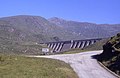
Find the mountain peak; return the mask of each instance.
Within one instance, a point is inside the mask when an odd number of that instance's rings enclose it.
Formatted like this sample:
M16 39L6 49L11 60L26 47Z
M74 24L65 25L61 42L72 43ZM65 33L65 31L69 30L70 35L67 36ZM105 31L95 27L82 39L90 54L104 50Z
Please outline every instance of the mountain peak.
M62 20L67 21L65 19L57 17L53 17L48 19L49 20Z
M61 22L68 21L62 18L57 17L53 17L48 19L50 21L59 22Z

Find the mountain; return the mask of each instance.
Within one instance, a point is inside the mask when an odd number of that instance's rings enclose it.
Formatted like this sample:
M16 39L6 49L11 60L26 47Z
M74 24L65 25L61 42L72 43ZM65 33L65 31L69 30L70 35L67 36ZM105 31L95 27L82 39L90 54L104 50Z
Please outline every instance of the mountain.
M46 47L45 45L41 45L36 43L52 42L59 41L72 40L76 40L92 38L104 38L109 37L115 34L120 31L120 24L108 25L110 24L96 24L84 22L68 21L63 19L57 18L46 19L40 16L21 15L16 16L6 17L0 18L0 53L5 53L30 54L41 54L41 51L42 47Z
M78 39L82 38L80 37L76 34L76 35L71 33L71 32L66 31L64 28L59 27L54 24L50 22L46 19L42 17L38 16L32 16L24 15L20 15L18 16L14 16L10 17L0 18L0 37L6 39L18 41L29 41L42 42L57 41L62 40L66 40L75 39L77 37Z
M44 45L38 44L36 43L40 43L54 41L67 40L74 39L78 38L81 39L81 37L77 35L75 35L69 32L62 28L55 25L56 24L51 23L46 19L42 17L38 16L21 15L17 16L15 16L0 18L0 53L15 54L41 54L42 50L41 51L42 47L47 47Z
M116 34L120 31L120 24L97 24L93 23L83 22L70 21L55 17L48 19L51 23L56 24L56 25L65 29L68 31L69 31L74 34L77 34L84 37L85 38L105 38L110 37Z
M19 16L15 16L0 18L0 39L6 39L14 41L23 41L40 42L44 42L58 41L71 40L85 39L94 38L106 38L111 36L119 32L120 30L120 24L111 24L113 25L105 24L97 24L84 22L68 21L60 18L54 17L55 18L46 19L42 17L38 16L22 15L17 15Z

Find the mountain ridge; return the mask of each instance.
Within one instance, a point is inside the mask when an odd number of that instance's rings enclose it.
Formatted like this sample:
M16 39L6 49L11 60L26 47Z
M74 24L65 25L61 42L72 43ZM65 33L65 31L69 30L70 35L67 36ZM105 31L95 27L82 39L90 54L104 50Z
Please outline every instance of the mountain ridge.
M115 25L107 25L106 27L106 24L102 26L100 25L101 26L94 24L89 23L85 23L70 21L66 21L62 19L60 19L60 20L62 20L60 24L61 25L57 25L56 23L44 18L45 17L36 16L22 15L18 15L20 16L15 16L0 18L0 53L5 53L30 54L41 54L41 48L45 46L43 46L37 43L54 42L60 41L75 40L80 40L96 38L104 38L109 37L115 34L120 31L120 26L119 24ZM58 21L59 23L59 17L57 21Z
M85 22L81 22L71 21L67 21L63 19L61 21L61 17L60 19L58 18L50 18L49 21L61 27L64 27L66 30L71 31L74 33L76 33L81 34L85 36L85 38L90 38L90 37L95 38L99 37L97 38L105 38L106 36L106 38L114 35L118 33L120 29L120 24L98 24ZM106 33L107 31L107 35Z
M13 27L22 31L23 32L25 33L23 34L27 33L30 37L31 35L30 36L31 32L33 34L38 36L36 37L41 36L45 36L43 37L47 36L46 37L48 36L48 38L46 38L47 39L49 40L44 40L46 39L44 38L43 40L48 41L52 41L50 40L55 41L57 40L52 39L52 37L57 37L57 35L60 40L62 39L63 40L73 39L71 36L72 33L68 32L64 29L55 25L55 24L50 23L48 20L42 17L36 16L20 15L19 16L15 16L0 18L0 25L8 26ZM64 38L65 36L66 38L66 39ZM51 37L51 40L50 38Z
M120 28L120 24L98 24L85 22L81 22L69 20L67 20L60 18L56 17L48 19L45 18L40 16L23 15L20 15L16 16L4 17L0 18L0 25L3 27L13 27L7 31L11 32L9 31L14 32L15 28L17 31L15 32L19 32L20 31L22 33L23 32L20 37L24 37L26 36L33 37L33 41L45 42L50 41L48 42L53 41L60 41L69 40L76 39L74 40L81 39L98 38L106 38L111 36L119 32ZM19 33L17 33L19 34L21 33ZM34 38L33 36L34 34ZM35 37L35 41L34 39ZM46 38L43 38L44 37ZM44 39L41 39L42 38Z

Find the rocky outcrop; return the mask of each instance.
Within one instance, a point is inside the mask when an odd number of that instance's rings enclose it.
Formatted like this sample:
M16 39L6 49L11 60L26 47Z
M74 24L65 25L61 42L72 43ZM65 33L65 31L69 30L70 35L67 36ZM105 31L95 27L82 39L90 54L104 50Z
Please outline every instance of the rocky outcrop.
M103 52L99 55L97 55L97 57L98 61L102 62L104 65L117 74L120 75L120 33L119 33L115 36L110 38L103 46Z

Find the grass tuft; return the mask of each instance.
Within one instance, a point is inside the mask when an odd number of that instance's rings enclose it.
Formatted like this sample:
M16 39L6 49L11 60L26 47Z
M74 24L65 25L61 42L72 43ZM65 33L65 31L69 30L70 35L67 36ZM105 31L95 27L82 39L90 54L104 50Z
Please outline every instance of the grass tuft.
M34 58L28 57L8 55L0 55L0 78L78 78L78 76L76 74L69 65L61 61L57 60L50 59L44 58Z

